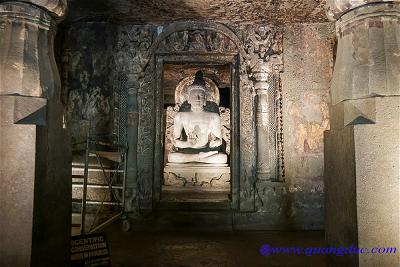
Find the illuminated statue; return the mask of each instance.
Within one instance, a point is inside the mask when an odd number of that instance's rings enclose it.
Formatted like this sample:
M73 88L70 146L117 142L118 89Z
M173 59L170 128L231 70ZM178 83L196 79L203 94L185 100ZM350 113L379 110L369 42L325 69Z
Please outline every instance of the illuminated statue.
M211 112L204 110L206 103L206 87L202 72L200 71L196 73L194 83L188 87L188 104L190 104L190 111L186 112L178 112L174 118L173 143L177 151L169 153L168 158L168 162L173 163L186 163L190 162L213 163L223 164L227 162L227 155L220 151L223 143L222 141L221 122L219 114L215 112Z

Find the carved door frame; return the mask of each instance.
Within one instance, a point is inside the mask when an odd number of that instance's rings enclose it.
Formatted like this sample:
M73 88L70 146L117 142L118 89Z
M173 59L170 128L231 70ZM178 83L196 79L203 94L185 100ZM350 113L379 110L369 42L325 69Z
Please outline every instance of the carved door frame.
M129 203L137 203L141 211L151 211L160 199L161 163L162 132L161 99L162 95L161 80L163 62L194 62L208 64L232 64L233 91L236 95L232 102L233 112L231 112L231 122L234 129L231 136L233 152L231 165L232 175L232 209L244 212L255 212L256 160L256 133L254 97L255 96L253 83L248 72L248 55L244 47L245 39L241 34L237 35L233 30L219 23L211 22L192 22L175 22L164 28L160 28L154 41L148 49L146 54L137 58L144 63L141 67L143 71L139 76L139 85L137 97L138 116L136 162L137 170L131 183L133 187ZM205 37L200 43L192 37L202 31ZM128 135L134 137L134 131L128 131ZM194 41L197 45L192 45ZM223 46L213 46L219 44Z
M163 115L164 103L163 78L164 64L169 63L175 64L188 63L192 63L198 65L230 65L231 71L231 85L230 90L231 112L231 152L229 165L231 169L230 179L231 177L231 210L239 210L239 192L240 160L239 133L240 123L239 86L240 75L239 73L240 61L239 63L240 55L236 53L207 53L184 52L180 53L163 53L155 54L155 108L155 133L153 179L153 205L157 204L161 199L161 180L163 176L164 160L165 122Z

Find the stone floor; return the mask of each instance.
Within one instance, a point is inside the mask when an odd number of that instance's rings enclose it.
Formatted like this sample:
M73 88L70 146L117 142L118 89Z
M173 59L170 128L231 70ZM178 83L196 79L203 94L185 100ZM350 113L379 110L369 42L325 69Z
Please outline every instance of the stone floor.
M324 246L324 232L279 232L263 231L235 232L203 232L187 231L175 232L171 231L155 232L139 232L131 231L127 233L121 231L119 224L113 224L106 231L113 267L128 267L132 266L149 267L189 267L206 266L210 267L251 266L274 266L291 267L297 266L302 267L311 266L321 267L326 266L324 256L277 255L265 257L260 254L259 249L264 243L273 246L292 246L309 247Z

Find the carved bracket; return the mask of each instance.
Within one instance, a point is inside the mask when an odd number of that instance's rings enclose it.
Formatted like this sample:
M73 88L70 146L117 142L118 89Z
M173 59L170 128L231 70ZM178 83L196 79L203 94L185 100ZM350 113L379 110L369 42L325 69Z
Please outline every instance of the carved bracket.
M260 79L259 77L253 75L259 73L278 73L283 71L282 46L283 34L280 28L269 25L261 26L256 26L250 25L246 27L244 38L244 49L246 53L246 61L247 69L250 78Z

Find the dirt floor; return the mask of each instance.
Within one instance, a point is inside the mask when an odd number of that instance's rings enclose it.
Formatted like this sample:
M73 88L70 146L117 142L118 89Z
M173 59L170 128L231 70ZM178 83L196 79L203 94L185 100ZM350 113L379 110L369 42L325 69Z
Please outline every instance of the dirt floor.
M153 267L163 266L174 267L189 267L206 266L211 267L238 266L242 267L253 266L280 266L284 267L299 266L321 267L326 266L325 257L320 255L307 256L303 255L291 255L285 254L269 256L262 256L259 249L267 243L271 246L286 247L298 246L302 248L324 246L324 233L319 231L309 232L244 231L236 232L167 231L159 232L139 232L131 231L125 234L118 223L110 226L106 231L111 257L112 267L146 266Z

